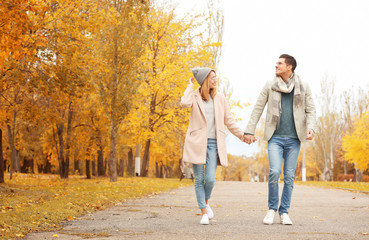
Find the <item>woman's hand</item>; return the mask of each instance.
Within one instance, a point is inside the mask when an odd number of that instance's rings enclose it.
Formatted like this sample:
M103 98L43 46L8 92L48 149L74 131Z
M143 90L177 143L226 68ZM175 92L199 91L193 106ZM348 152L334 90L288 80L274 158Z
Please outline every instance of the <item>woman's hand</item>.
M194 84L195 78L193 77L192 76L189 80L190 85L191 83Z

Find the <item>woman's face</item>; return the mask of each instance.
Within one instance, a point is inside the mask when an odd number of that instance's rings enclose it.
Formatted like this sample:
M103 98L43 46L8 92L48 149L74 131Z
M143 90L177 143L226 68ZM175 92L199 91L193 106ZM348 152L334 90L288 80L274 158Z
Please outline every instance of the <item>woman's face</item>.
M216 88L217 84L216 75L212 70L208 77L209 81L209 88L212 89Z

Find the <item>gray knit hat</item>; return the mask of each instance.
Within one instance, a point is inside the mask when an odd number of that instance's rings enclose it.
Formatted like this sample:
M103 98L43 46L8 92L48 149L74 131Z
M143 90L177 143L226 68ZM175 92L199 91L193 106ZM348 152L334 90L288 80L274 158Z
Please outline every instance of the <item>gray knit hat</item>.
M208 67L202 67L200 68L196 68L192 69L192 72L195 78L200 85L201 86L212 70L213 71L215 72L216 71Z

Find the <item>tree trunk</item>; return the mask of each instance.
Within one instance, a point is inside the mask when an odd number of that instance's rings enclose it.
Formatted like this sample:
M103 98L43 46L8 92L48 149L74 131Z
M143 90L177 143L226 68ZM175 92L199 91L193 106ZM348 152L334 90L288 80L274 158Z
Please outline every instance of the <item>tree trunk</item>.
M17 153L15 146L14 126L12 127L9 125L7 125L9 141L9 143L11 151L11 155L10 172L10 179L12 179L12 173L20 171L19 155Z
M59 166L59 173L61 178L65 178L65 174L64 171L66 168L65 169L64 154L64 141L63 139L64 125L59 123L60 124L56 124L57 131L57 135L59 140L58 144L59 146L59 152L58 156Z
M97 175L100 176L105 176L106 173L104 165L103 151L102 140L101 132L99 129L97 132L97 143L98 147L97 154L98 155L97 160Z
M4 183L4 174L5 168L3 156L3 150L2 133L2 129L0 129L0 183Z
M156 173L156 177L159 178L160 177L159 166L158 162L155 162Z
M81 171L80 168L79 164L80 166L79 160L74 159L74 170L73 174L77 174L78 171L78 175Z
M21 172L24 173L34 173L34 161L35 160L31 159L24 158L23 161L23 165L21 167Z
M124 173L124 159L122 158L120 158L118 172L118 176L123 177Z
M143 177L147 177L148 173L149 163L149 152L151 141L151 139L148 139L146 142L145 147L143 159L143 162L141 172L141 176Z
M96 167L96 163L93 159L92 164L92 176L97 176Z
M44 163L38 166L38 173L51 173L51 164L49 160L50 156L51 158L52 153L48 154L50 155L45 155L44 162Z
M105 170L104 163L103 152L102 148L100 148L97 153L98 153L97 166L97 175L100 176L105 176Z
M133 176L134 174L134 167L133 152L132 148L129 148L128 156L127 171L127 172L129 176Z
M71 128L73 113L71 106L72 102L69 102L68 111L67 129L66 144L66 152L64 170L64 178L68 178L69 172L70 154L70 146L71 136L72 126Z
M118 125L117 110L118 112L117 105L118 82L118 71L119 73L118 64L118 29L115 29L113 51L114 56L113 57L113 67L114 73L112 78L111 95L111 107L110 111L111 129L110 144L109 167L109 176L111 182L117 182L117 137Z
M110 182L116 182L117 180L117 151L116 147L117 143L117 124L113 116L114 115L112 112L111 127L110 147L109 166L109 172Z
M87 179L91 179L90 163L90 160L86 160L86 177Z

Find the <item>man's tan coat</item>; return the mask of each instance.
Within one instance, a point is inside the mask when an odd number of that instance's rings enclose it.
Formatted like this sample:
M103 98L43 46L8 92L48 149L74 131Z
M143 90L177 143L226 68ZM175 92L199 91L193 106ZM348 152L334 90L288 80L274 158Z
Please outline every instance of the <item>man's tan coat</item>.
M272 88L273 81L268 81L265 85L259 96L252 112L251 117L245 130L245 133L255 134L256 126L262 114L266 104L268 104L266 115L264 134L263 140L269 141L273 134L276 129L276 125L272 123L272 109L271 105L272 93L273 92ZM305 90L305 97L303 98L303 102L302 107L293 106L293 112L295 125L297 134L300 141L303 142L308 141L306 140L307 134L307 130L310 129L314 130L316 133L316 126L315 119L316 111L314 103L312 98L312 94L308 84L302 81L303 87Z

